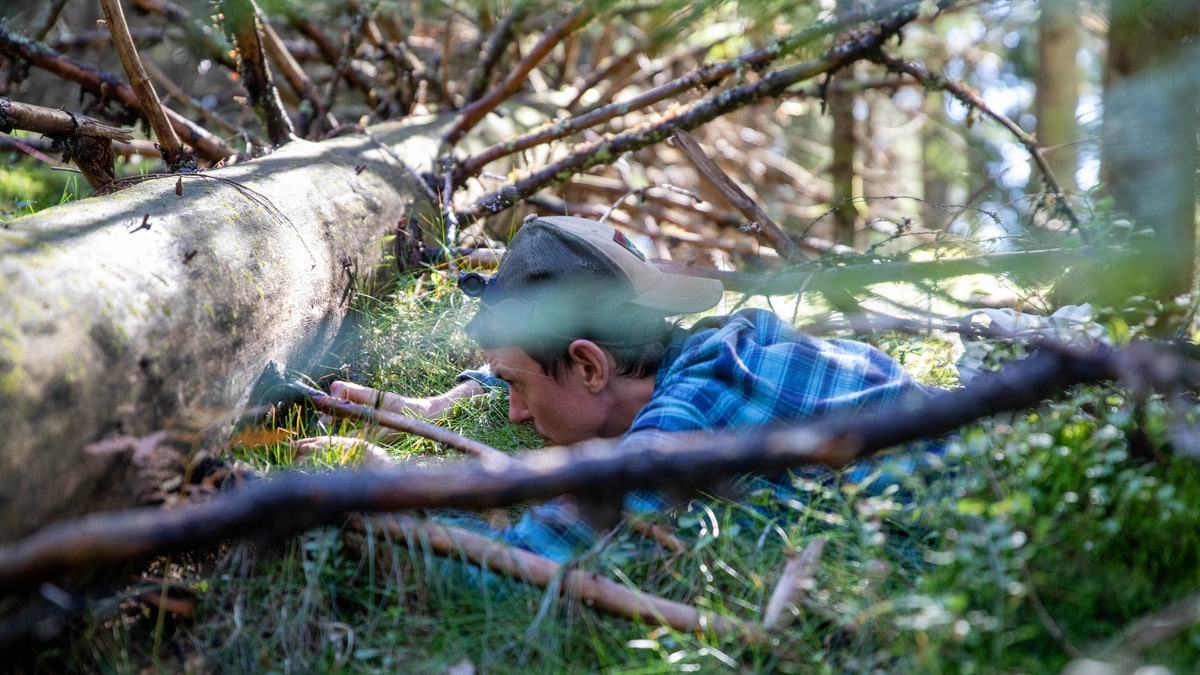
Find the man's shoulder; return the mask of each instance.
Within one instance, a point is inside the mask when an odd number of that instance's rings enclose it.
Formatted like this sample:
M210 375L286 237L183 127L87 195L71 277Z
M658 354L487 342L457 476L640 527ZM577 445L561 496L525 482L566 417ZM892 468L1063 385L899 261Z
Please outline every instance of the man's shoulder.
M687 342L695 344L713 338L716 333L723 335L737 333L753 334L760 341L772 342L781 340L790 341L801 339L802 335L794 325L784 320L772 311L756 308L745 308L731 314L706 317L696 322L687 333Z

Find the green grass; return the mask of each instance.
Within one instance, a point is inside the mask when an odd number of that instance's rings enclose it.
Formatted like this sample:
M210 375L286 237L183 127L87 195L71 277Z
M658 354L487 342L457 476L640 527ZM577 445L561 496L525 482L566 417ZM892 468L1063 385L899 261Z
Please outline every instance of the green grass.
M45 165L23 164L5 167L0 173L0 221L30 214L45 208L77 199L81 189L91 191L79 174L66 171L56 171Z
M1132 395L1116 388L1085 388L1051 405L969 426L951 444L951 473L931 483L910 486L921 497L910 503L843 489L800 485L805 498L787 501L752 493L735 502L717 498L694 499L669 520L688 549L677 556L624 531L578 566L651 593L749 621L758 620L787 560L820 535L829 543L805 599L771 644L748 644L739 637L681 633L603 614L538 588L491 577L470 566L388 539L323 528L281 541L236 543L222 549L158 562L153 571L181 585L196 601L194 617L175 617L132 602L124 613L98 615L75 640L42 653L46 670L128 672L148 665L155 670L209 672L445 672L463 662L489 673L568 672L674 673L679 672L1058 672L1072 657L1034 605L1039 601L1069 642L1089 655L1108 658L1108 642L1137 617L1195 593L1200 577L1200 464L1170 453L1171 425L1181 411L1153 397L1135 407ZM448 284L426 278L358 299L359 335L329 365L342 376L409 394L432 394L446 389L460 370L477 364L478 354L459 330L470 308ZM529 448L538 442L528 429L508 425L503 395L490 395L459 403L444 424L502 449ZM954 386L953 343L889 334L875 340L926 383ZM1193 627L1141 654L1123 655L1133 664L1159 663L1184 672L1200 659L1200 632ZM285 444L237 449L237 457L264 472L289 465L294 455ZM408 437L389 447L397 457L447 454L426 440ZM292 434L313 433L313 414L296 409L280 422ZM1162 459L1136 457L1142 430ZM337 466L344 458L323 457L305 471ZM518 508L487 514L494 519L516 518Z

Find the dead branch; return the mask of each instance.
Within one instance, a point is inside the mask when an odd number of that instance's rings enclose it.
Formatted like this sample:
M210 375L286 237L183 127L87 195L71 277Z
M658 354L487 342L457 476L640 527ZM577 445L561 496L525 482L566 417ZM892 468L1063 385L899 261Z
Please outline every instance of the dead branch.
M644 124L628 132L594 141L581 146L567 156L504 187L480 197L469 209L471 215L478 218L506 210L518 201L545 187L563 182L575 174L597 165L610 163L622 155L663 141L679 129L692 130L724 114L762 99L779 95L793 85L821 74L834 71L875 51L917 16L915 9L905 8L885 18L860 35L847 40L818 59L764 74L756 81L725 91L664 115L656 121Z
M349 526L365 534L386 535L392 540L412 547L425 546L439 555L461 559L488 570L541 587L546 588L562 574L562 565L541 556L506 545L480 534L403 514L392 514L369 520L361 516L352 516ZM563 594L596 609L649 624L667 626L683 632L709 632L719 635L737 635L749 642L763 642L766 636L760 627L726 615L700 610L692 606L653 595L590 572L575 569L566 572L561 588Z
M20 129L54 137L59 137L73 134L129 142L133 139L131 130L110 126L85 115L13 101L6 96L0 96L0 130L7 133L13 129Z
M321 117L322 113L315 85L293 56L287 49L271 24L268 17L255 2L254 10L261 32L261 39L268 56L287 81L301 102L306 102L311 110L305 111L301 105L300 124L301 136L305 136L313 119Z
M55 140L50 150L63 150L63 161L74 161L94 191L98 193L110 190L117 177L114 165L115 155L112 140L132 141L131 131L105 125L89 117L65 111L15 102L7 97L0 96L0 132L10 132L15 128L43 134Z
M590 20L595 13L586 2L577 6L541 37L527 55L517 64L503 81L484 96L462 110L455 124L444 137L444 144L451 147L483 119L490 112L506 100L522 86L531 70L559 43L569 34Z
M694 70L665 84L650 89L626 101L609 104L569 119L557 121L513 140L495 144L464 160L456 173L456 182L460 184L468 178L479 174L487 164L506 156L571 135L580 131L648 107L695 88L713 84L734 73L740 66L763 66L784 53L786 42L781 42L741 55L736 59Z
M935 74L920 64L888 56L881 50L869 56L870 60L886 67L889 71L910 75L929 88L939 89L949 93L969 108L977 109L993 119L1010 132L1029 152L1048 187L1055 197L1055 210L1068 220L1072 229L1079 232L1084 241L1088 242L1088 233L1079 227L1079 220L1067 202L1065 194L1053 173L1036 138L1022 129L1008 117L991 108L978 93L961 83Z
M287 3L285 7L286 15L289 22L298 32L308 38L315 46L322 59L329 65L335 68L336 74L357 90L364 94L372 105L376 104L372 82L356 69L342 62L342 50L317 26L310 20L300 14L296 3ZM342 64L341 68L337 67Z
M207 109L198 101L176 84L159 68L151 62L144 62L143 65L146 70L165 91L167 96L185 105L192 110L204 121L231 134L236 135L244 139L249 143L261 143L257 137L247 129L237 126L214 112Z
M795 428L750 430L737 435L698 432L674 436L670 447L623 447L619 452L615 440L591 441L568 447L526 453L501 468L476 461L456 467L384 472L340 471L322 475L287 474L246 485L205 502L165 510L150 508L112 513L98 513L49 526L28 537L0 547L0 592L49 579L79 567L91 567L203 547L231 538L289 534L320 525L339 525L353 512L435 508L486 509L569 493L592 503L615 503L626 491L668 488L675 490L700 489L728 476L752 473L771 475L805 464L821 464L835 468L907 442L939 436L984 416L1035 405L1075 384L1105 381L1124 375L1145 377L1146 365L1168 356L1177 364L1185 358L1147 342L1121 351L1100 347L1086 352L1045 346L1038 353L999 372L979 376L961 390L943 393L915 406L823 421ZM1189 361L1191 367L1171 370L1194 379L1200 367Z
M103 103L113 100L137 114L143 114L140 101L132 88L113 74L79 62L46 46L15 33L0 25L0 54L15 60L23 60L65 79L76 82ZM169 109L164 109L173 129L206 160L216 162L234 155L234 151L221 139Z
M42 8L34 22L37 27L33 32L34 39L43 42L50 31L58 20L68 0L54 0L54 2L44 4Z
M237 62L243 85L249 94L252 108L260 123L266 131L273 148L282 146L295 137L291 122L283 108L268 65L259 33L255 6L252 0L222 0L221 6L225 17L224 25L228 36L237 47L238 57Z
M677 130L673 137L675 144L700 174L703 179L712 183L730 203L750 221L757 224L765 233L781 257L788 262L795 261L803 257L798 246L790 238L784 230L731 178L706 154L694 136L683 130Z
M370 0L367 7L359 7L357 2L350 2L350 9L355 12L355 18L345 42L342 46L334 63L334 71L327 84L323 100L320 104L320 110L332 110L336 99L337 87L344 74L350 71L353 57L363 39L369 19L378 5L379 0ZM368 86L365 91L369 105L374 106L378 104L377 95L373 86L368 82ZM315 121L323 124L324 120L319 118Z
M470 85L464 97L464 105L469 106L478 100L483 93L495 68L514 35L513 28L523 20L533 5L519 2L494 26L486 41L479 65L476 69Z
M131 36L119 0L101 0L107 26L111 34L127 76L140 104L140 109L149 121L155 137L162 149L163 158L171 172L196 169L195 155L184 147L169 120L162 104L142 64Z
M53 163L52 159L44 154L57 151L56 143L50 138L14 138L10 136L0 135L0 148L16 149L26 153L46 163ZM139 155L148 158L161 159L161 153L152 141L146 140L134 140L128 143L117 141L112 142L114 153L119 156Z

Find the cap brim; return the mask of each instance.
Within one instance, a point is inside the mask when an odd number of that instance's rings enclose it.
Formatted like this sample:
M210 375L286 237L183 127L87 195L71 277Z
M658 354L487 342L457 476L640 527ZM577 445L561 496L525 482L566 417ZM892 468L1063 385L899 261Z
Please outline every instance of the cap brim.
M721 282L716 279L674 274L663 272L659 282L629 301L633 304L661 311L667 314L689 314L703 311L714 306L721 300L724 290Z

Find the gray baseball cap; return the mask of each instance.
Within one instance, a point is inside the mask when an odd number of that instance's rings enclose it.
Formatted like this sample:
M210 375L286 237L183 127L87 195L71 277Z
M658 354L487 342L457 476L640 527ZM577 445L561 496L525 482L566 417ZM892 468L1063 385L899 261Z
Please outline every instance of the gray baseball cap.
M633 344L649 341L636 330L637 317L662 317L699 312L714 306L722 297L723 288L719 280L664 272L645 256L617 228L592 220L569 216L539 217L524 224L510 242L495 275L488 280L473 274L460 279L460 287L481 300L480 309L466 328L472 337L489 336L487 341L495 345L502 334L519 344L523 335L593 336L614 344Z

